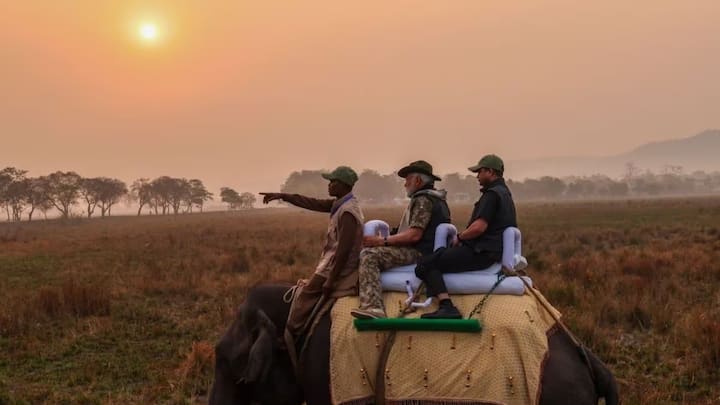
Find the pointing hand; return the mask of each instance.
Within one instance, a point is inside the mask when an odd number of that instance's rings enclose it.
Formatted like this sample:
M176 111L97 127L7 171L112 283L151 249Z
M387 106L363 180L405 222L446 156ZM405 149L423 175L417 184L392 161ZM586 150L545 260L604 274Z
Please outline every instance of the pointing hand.
M258 194L265 196L263 198L263 203L266 204L274 200L278 200L282 199L283 194L281 193L262 192Z

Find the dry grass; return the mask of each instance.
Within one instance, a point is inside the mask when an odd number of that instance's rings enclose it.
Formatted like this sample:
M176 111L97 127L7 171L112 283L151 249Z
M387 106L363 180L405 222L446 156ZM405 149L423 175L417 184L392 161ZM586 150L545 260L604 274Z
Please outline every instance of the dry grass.
M212 377L212 346L227 326L248 288L262 281L291 281L309 275L317 258L327 221L326 215L293 210L262 210L241 212L197 214L174 217L124 217L0 225L0 403L186 403L205 396ZM518 209L531 274L536 284L564 316L571 328L611 367L620 380L625 403L711 403L720 401L720 292L720 201L711 199L520 205ZM402 208L366 209L366 217L397 222ZM462 227L471 207L452 207L454 221Z
M191 348L177 370L181 390L184 394L192 397L205 395L209 392L212 382L214 370L215 355L214 350L214 344L204 341L192 343Z
M0 336L9 336L24 335L33 325L39 326L44 322L65 317L73 317L78 318L92 316L108 316L110 312L110 302L109 291L101 286L80 284L73 279L65 281L60 287L43 286L36 291L28 291L15 296L8 302L4 311L0 311ZM7 297L13 297L12 292L7 292Z

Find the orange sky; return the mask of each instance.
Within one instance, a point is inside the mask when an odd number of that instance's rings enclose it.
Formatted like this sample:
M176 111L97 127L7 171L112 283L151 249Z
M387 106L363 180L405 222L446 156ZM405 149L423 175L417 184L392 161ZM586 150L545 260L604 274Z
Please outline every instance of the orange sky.
M462 170L484 153L495 152L509 160L562 155L602 155L622 152L645 142L692 135L704 129L720 127L720 3L716 0L672 1L414 1L310 2L192 1L0 0L0 167L14 165L37 175L60 169L75 170L85 176L113 176L129 181L142 176L201 177L209 187L232 186L239 190L276 189L290 171L303 168L331 168L339 164L390 171L420 157L431 161L441 173ZM138 23L149 19L158 22L161 36L154 46L140 44L136 31Z

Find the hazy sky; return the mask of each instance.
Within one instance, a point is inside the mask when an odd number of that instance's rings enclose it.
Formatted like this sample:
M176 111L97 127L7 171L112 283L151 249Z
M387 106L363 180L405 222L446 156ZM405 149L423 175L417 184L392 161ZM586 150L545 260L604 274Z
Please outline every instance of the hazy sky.
M290 171L305 168L332 168L340 163L389 172L416 158L428 159L442 174L463 169L487 152L496 152L508 160L561 155L602 155L622 152L646 142L693 135L705 128L720 128L720 0L492 1L256 1L0 0L0 167L11 165L31 170L31 176L70 168L85 176L113 176L125 180L162 175L202 178L213 189L225 184L243 191L278 187ZM155 41L143 41L137 30L142 23L154 23L158 32Z

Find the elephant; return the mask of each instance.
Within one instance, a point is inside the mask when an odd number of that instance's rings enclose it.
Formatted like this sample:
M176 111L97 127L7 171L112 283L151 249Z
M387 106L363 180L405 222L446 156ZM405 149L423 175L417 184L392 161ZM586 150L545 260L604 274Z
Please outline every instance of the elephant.
M298 405L305 402L309 405L331 405L329 376L330 317L327 313L320 319L301 360L297 378L288 353L284 348L283 333L290 306L281 299L291 285L265 284L250 289L245 300L240 306L236 317L216 346L215 375L209 401L210 405L248 404L277 405ZM592 352L586 349L587 357L583 357L568 335L555 327L558 331L548 336L549 356L544 366L539 403L544 405L571 404L577 405L598 403L599 398L604 398L607 405L619 404L617 384L611 372Z

